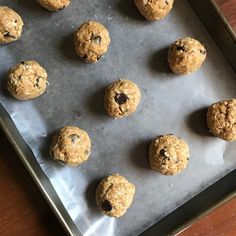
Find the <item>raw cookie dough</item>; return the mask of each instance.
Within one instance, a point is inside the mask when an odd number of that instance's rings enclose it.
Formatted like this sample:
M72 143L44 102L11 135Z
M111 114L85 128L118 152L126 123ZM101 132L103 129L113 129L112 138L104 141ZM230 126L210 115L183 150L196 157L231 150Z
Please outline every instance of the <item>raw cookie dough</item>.
M174 0L134 0L134 2L140 12L146 19L151 21L154 20L159 20L163 18L168 15L171 10L173 6Z
M22 19L16 12L9 8L5 6L0 6L0 44L4 44L9 43L15 41L19 38L20 38L22 32L23 26L24 25Z
M98 186L96 192L96 200L98 207L102 212L103 213L111 217L119 217L125 214L127 210L130 206L133 200L133 199L135 192L135 186L122 176L118 174L113 174L103 179Z
M79 28L75 33L74 36L74 41L76 54L84 60L89 63L96 63L107 51L111 40L110 39L108 30L101 24L98 22L90 20L82 24Z
M236 99L229 99L231 100L226 100L213 104L208 108L207 117L207 123L210 130L214 135L224 140L228 141L232 141L236 140Z
M40 5L44 8L50 11L57 11L61 10L65 8L70 4L70 0L37 0Z
M174 73L181 74L189 74L199 69L203 63L206 58L206 50L202 44L198 41L192 38L188 37L182 39L180 39L174 42L170 47L168 51L168 62L171 69Z
M177 174L186 168L190 155L188 146L185 141L171 134L170 135L166 135L157 137L155 140L153 140L149 148L149 159L150 165L152 169L158 171L164 175L173 175Z
M83 130L77 127L71 126L66 126L59 131L59 133L54 136L53 139L50 149L50 154L53 159L70 166L76 166L81 164L88 160L90 153L91 146L91 142L89 137L87 133Z
M107 112L110 116L117 118L128 116L135 112L139 103L141 95L141 93L137 85L133 82L129 80L118 80L110 85L105 91L104 101L104 105Z
M23 61L11 68L8 77L7 86L8 90L11 94L14 97L21 100L26 100L35 98L39 96L45 92L47 85L47 73L44 68L43 68L35 61Z

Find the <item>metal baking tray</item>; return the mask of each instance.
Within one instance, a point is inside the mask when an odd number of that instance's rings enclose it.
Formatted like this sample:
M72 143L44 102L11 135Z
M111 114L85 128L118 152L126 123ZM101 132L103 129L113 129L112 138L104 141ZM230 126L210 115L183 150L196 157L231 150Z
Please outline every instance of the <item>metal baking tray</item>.
M235 196L235 143L228 144L209 135L205 127L205 108L213 102L236 96L236 83L235 79L236 65L236 39L235 34L213 1L207 0L190 0L176 1L173 11L166 19L153 23L147 22L140 16L131 0L114 0L72 1L71 6L59 13L50 13L39 7L36 1L18 0L0 0L0 4L12 7L22 15L25 22L24 34L20 40L12 44L0 46L0 124L27 169L42 193L69 235L159 235L176 234L191 224L202 215ZM184 137L190 145L192 153L188 168L178 176L168 177L154 173L148 169L146 152L150 139L161 133L171 133ZM75 124L89 131L93 142L93 150L89 162L77 168L71 169L57 165L48 157L48 150L53 132L66 124ZM98 212L94 202L94 192L99 179L113 172L120 172L137 185L137 192L133 205L122 219L109 219ZM48 71L50 84L47 93L34 101L20 102L11 98L5 88L6 77L8 69L19 61L27 59L37 59ZM94 19L106 24L111 34L112 42L108 54L96 65L88 65L78 59L73 53L72 33L86 19ZM123 76L135 81L140 85L143 94L140 106L136 114L128 118L115 121L107 117L102 107L103 87L116 79ZM199 71L189 76L177 76L169 72L166 62L166 50L171 41L184 36L194 36L205 44L208 52L207 61ZM172 109L179 114L177 120L173 119ZM185 101L185 107L179 105ZM175 92L180 95L175 97Z

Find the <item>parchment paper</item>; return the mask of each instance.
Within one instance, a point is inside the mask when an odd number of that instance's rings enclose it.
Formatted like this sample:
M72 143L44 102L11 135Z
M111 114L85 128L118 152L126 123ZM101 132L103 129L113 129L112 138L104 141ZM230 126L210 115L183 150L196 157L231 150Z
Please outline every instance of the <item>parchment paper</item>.
M69 8L57 13L51 13L41 8L34 0L0 0L0 5L6 5L15 9L23 18L25 25L22 37L19 41L0 47L0 57L1 101L11 116L22 135L33 151L42 168L49 178L67 210L81 232L86 236L93 235L137 235L236 167L235 143L227 143L209 134L205 123L206 108L214 102L236 96L236 83L235 76L202 26L185 1L176 1L173 11L167 18L159 22L148 23L139 15L131 0L73 0ZM185 139L189 145L191 152L190 162L186 170L174 177L163 176L151 170L148 165L147 149L150 142L156 135L172 133ZM88 162L76 168L63 167L50 159L48 151L53 133L65 125L76 125L87 131L92 139L92 153ZM7 71L20 60L35 59L47 69L50 86L44 95L35 100L20 102L10 97L5 88ZM115 172L122 174L136 185L136 193L134 202L125 216L119 219L109 218L101 214L96 207L94 196L96 187L101 178ZM108 53L96 65L88 65L75 56L73 48L72 34L79 25L89 19L98 20L108 28L112 40ZM185 36L192 36L204 43L208 52L206 63L200 70L190 76L177 76L171 73L166 63L166 49L172 41ZM106 86L118 78L127 78L136 82L142 91L142 98L137 113L127 118L115 120L107 116L103 108L103 93Z

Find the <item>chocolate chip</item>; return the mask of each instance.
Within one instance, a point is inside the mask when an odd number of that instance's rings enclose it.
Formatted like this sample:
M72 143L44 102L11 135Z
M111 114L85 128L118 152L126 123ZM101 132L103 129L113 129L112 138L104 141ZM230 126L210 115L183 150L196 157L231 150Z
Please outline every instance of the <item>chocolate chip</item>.
M97 61L98 60L104 55L98 55L97 57Z
M182 51L180 50L185 51L185 47L183 46L176 46L176 50L180 51Z
M86 61L87 61L88 57L88 55L86 53L85 55L81 55L81 58Z
M167 156L166 156L165 152L166 154L165 148L167 147L164 147L164 148L160 150L160 156L162 156L165 161L166 158L169 162L170 158Z
M187 158L188 161L190 158Z
M77 140L77 139L81 138L76 134L73 134L68 137L72 140L70 141L75 144Z
M8 32L5 32L3 35L5 36L3 37L14 38L16 37L12 35Z
M102 39L101 36L92 34L91 39L91 41L96 42L94 43L100 44Z
M111 211L112 210L112 206L110 202L108 200L104 200L101 204L103 210L106 211Z
M169 5L168 1L165 1L166 4Z
M24 65L26 63L23 61L21 61L20 64Z
M201 50L200 48L200 53L204 55L206 54L206 51L205 50Z
M122 93L118 94L116 94L115 98L116 104L117 102L120 106L121 105L127 102L128 98L129 99L126 94Z
M160 155L163 156L165 156L165 149L161 149L160 151Z
M64 6L58 9L56 10L58 11L62 10L66 7Z
M39 82L41 78L42 77L38 77L36 80L36 85L35 83L34 87L38 87L39 86Z

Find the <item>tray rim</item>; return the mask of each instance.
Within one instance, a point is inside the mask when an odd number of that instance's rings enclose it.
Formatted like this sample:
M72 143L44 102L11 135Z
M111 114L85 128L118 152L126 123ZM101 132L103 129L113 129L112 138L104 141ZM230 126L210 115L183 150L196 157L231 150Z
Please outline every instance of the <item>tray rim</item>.
M171 236L176 236L184 231L188 228L195 224L197 222L202 218L212 212L216 209L223 205L227 202L231 200L235 197L236 197L236 191L232 191L234 192L228 194L222 199L217 203L211 207L195 216L194 218L190 219L185 223L181 225L169 234ZM220 178L219 181L221 180Z
M24 166L30 175L36 185L48 204L68 235L73 236L75 235L82 236L82 234L76 226L67 212L59 198L56 192L45 173L43 171L40 166L36 160L34 155L31 149L26 143L16 127L13 121L4 107L0 101L0 127L3 131L14 149L18 155ZM24 145L23 151L19 146L18 142L21 142L21 145ZM31 163L27 160L26 155L31 157ZM41 174L41 178L37 177ZM32 161L34 166L32 168Z
M51 184L49 180L35 159L31 158L35 161L34 165L37 165L36 171L27 160L26 156L30 155L34 157L33 153L22 137L8 113L0 101L0 127L15 150L34 182L49 205L68 235L75 236L75 235L82 236L82 234L76 226L61 202L56 192ZM172 236L177 235L182 232L203 217L233 198L236 197L236 190L235 190L224 197L211 207L208 208L192 218L188 219L187 221L180 225L175 229L171 231L168 235ZM224 15L214 0L208 0L220 19L225 29L229 35L232 40L235 45L236 43L236 33L233 29ZM18 141L20 141L24 146L24 151L19 146ZM191 0L185 0L190 5ZM196 196L205 191L205 189L196 195ZM42 175L40 179L37 175ZM228 60L228 63L232 66L232 65ZM195 11L195 13L198 18L198 15ZM218 180L219 182L223 177ZM192 199L188 200L191 201Z

